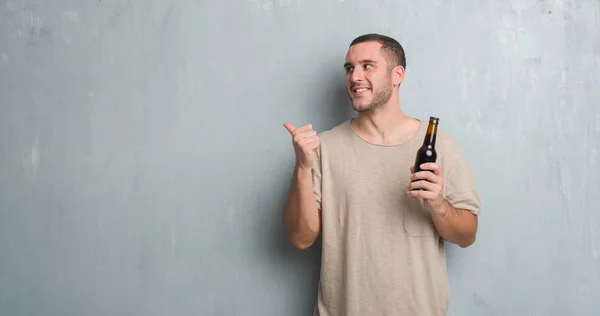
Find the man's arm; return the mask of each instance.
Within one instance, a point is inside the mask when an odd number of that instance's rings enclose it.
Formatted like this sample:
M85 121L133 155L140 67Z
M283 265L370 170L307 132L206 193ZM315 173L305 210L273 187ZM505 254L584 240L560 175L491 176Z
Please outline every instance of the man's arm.
M300 249L305 249L311 246L317 238L321 230L321 219L316 200L314 195L312 173L310 168L295 167L294 175L288 199L285 205L284 216L285 225L292 243L296 247Z
M459 209L452 206L445 198L438 209L431 212L433 222L441 237L448 241L459 245L460 247L465 248L471 245L475 242L478 224L478 217L467 210Z
M465 248L471 245L475 242L478 225L478 216L467 210L456 208L442 196L444 184L444 180L441 174L440 168L437 163L426 163L420 166L423 171L415 173L411 175L411 180L418 180L409 184L409 195L423 199L424 205L431 215L433 222L441 237L445 240L459 245L460 247ZM411 166L411 173L415 169ZM414 190L420 188L424 190Z
M285 205L284 214L285 225L292 243L296 248L303 249L310 247L314 242L318 236L321 230L321 220L315 193L315 187L313 181L313 168L315 168L315 174L314 178L319 178L320 173L319 169L314 166L318 164L317 153L320 147L320 138L310 123L297 128L288 122L283 125L288 131L292 137L296 159L296 165L293 178L292 185L289 191L288 199Z

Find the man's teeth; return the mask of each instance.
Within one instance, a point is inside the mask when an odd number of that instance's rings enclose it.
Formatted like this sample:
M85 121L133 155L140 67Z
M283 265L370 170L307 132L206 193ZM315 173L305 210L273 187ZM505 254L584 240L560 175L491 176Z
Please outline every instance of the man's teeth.
M355 91L360 93L361 92L367 91L369 89L365 88L359 88L361 89L356 89Z

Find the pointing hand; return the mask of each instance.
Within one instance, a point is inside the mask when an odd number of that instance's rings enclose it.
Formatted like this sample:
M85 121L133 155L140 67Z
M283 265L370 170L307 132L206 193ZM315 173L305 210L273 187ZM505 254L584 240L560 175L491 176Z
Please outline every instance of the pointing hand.
M314 158L314 152L320 147L320 140L315 130L314 131L311 124L307 124L297 128L293 125L289 123L285 123L284 126L292 136L294 149L295 150L297 167L309 169L312 167Z

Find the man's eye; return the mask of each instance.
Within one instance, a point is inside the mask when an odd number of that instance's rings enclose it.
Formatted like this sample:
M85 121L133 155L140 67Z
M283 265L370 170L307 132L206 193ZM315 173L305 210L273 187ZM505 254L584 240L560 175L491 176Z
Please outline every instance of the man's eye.
M366 69L370 68L373 66L369 64L365 64L364 67Z

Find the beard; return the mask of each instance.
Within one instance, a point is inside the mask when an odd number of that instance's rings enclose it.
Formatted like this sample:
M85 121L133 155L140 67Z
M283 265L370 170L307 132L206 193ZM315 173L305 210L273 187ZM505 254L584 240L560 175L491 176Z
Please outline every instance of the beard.
M391 85L378 90L373 92L373 97L371 101L367 104L356 104L361 101L360 99L356 100L352 99L352 96L349 92L349 96L352 102L352 106L355 112L364 113L373 112L380 108L389 101L392 95L392 87Z

